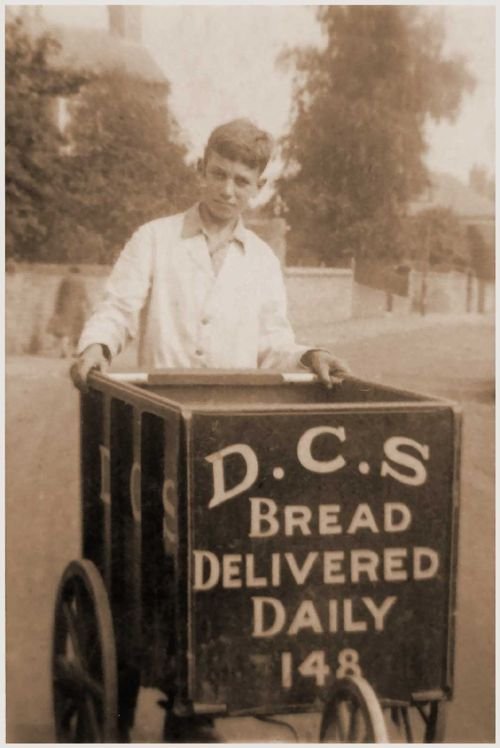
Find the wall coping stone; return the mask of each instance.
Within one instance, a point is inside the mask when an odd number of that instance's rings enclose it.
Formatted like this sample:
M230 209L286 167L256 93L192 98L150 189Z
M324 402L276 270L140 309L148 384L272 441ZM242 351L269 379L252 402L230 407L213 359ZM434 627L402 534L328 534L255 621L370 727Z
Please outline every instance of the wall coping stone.
M352 269L346 268L337 268L297 266L291 267L284 267L284 274L288 276L317 276L322 277L326 276L329 277L344 276L352 277L353 273Z

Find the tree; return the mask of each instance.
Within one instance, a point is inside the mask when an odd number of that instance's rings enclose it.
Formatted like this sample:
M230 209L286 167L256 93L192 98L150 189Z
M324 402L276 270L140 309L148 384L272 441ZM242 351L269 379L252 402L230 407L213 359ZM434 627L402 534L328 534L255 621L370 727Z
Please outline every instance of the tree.
M78 75L49 65L49 58L57 48L57 43L48 33L34 38L26 32L21 19L6 22L5 41L5 126L6 232L6 256L27 259L37 258L55 217L61 209L65 189L64 164L59 153L64 140L57 128L54 115L55 97L74 94L86 79L84 72Z
M84 88L71 105L70 112L68 161L71 165L67 183L67 213L64 225L55 231L52 254L56 253L58 238L64 232L70 242L75 225L86 238L83 246L77 242L72 249L72 262L77 259L110 262L134 230L146 221L184 208L193 201L196 189L196 172L185 163L186 148L182 145L179 129L167 106L166 87L146 83L115 70L102 75Z
M469 250L465 228L456 214L448 208L435 207L423 211L409 221L405 247L407 258L412 258L416 263L428 261L429 266L435 269L448 269L452 268L465 269L470 263Z
M66 70L55 66L60 43L48 34L36 36L27 32L21 19L6 23L6 255L25 260L110 262L128 237L140 224L157 216L184 208L194 199L197 179L195 170L185 164L186 151L177 123L168 109L168 83L151 84L115 70L97 75ZM65 99L69 113L69 122L64 134L59 130L56 113L58 99Z
M474 85L462 59L443 57L444 30L438 22L420 9L409 6L322 6L316 11L325 37L325 47L285 52L281 59L295 68L294 108L290 133L283 140L284 175L278 182L278 190L288 209L287 218L291 226L291 261L334 264L347 255L395 258L399 253L405 230L402 220L407 203L421 192L428 182L427 170L423 160L426 149L424 127L427 117L453 119L457 114L463 92Z

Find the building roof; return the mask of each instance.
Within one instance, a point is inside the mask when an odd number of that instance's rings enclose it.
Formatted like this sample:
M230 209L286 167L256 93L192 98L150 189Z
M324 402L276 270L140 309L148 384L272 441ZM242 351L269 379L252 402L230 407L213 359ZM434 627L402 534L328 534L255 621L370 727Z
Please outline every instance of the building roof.
M49 33L60 42L61 48L53 54L52 61L54 65L68 68L72 70L85 70L97 74L119 70L147 82L168 86L168 82L162 71L146 48L139 44L112 34L103 29L79 28L50 24L40 17L31 17L24 20L28 32L34 35Z
M432 187L418 200L409 204L409 215L415 215L425 210L439 207L451 209L460 218L464 220L484 219L495 220L495 206L494 202L480 195L452 175L445 173L432 173L431 177Z

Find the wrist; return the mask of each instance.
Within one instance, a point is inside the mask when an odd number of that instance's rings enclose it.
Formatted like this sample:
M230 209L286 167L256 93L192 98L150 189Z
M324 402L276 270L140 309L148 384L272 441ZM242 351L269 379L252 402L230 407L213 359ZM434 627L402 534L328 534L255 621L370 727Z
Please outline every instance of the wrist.
M326 349L318 348L313 348L306 351L301 357L300 362L304 367L310 368L313 366L315 354L321 353L321 352L329 354L330 353Z
M101 346L102 352L108 363L111 363L112 355L111 357L111 352L108 346L104 344L100 344Z
M98 343L93 343L85 348L79 355L82 357L89 355L92 357L99 354L102 355L110 364L112 357L111 352L109 348L106 344Z

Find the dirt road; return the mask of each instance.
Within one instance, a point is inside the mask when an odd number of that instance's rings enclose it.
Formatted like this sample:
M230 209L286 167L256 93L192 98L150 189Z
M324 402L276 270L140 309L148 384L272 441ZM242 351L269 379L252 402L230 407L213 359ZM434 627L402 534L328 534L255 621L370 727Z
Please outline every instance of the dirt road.
M50 698L49 663L52 609L55 589L61 571L67 561L79 555L79 510L77 436L77 398L66 376L67 363L58 360L25 357L8 360L6 412L7 446L6 497L7 536L6 555L7 569L7 738L9 742L52 742ZM349 360L355 373L370 379L455 398L464 404L464 425L461 524L459 550L458 618L454 699L449 708L446 739L450 742L494 742L494 407L493 326L486 319L429 325L422 329L379 330L359 338L354 328L333 341L318 332L316 342L331 345ZM155 707L155 694L147 692L141 695L141 716L133 738L137 741L157 741L162 713ZM250 719L243 722L227 721L226 738L245 741L289 739L289 733L277 732ZM314 739L313 723L301 722L301 739Z

